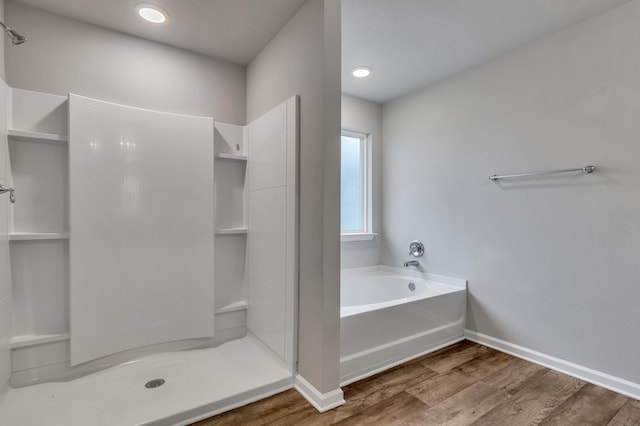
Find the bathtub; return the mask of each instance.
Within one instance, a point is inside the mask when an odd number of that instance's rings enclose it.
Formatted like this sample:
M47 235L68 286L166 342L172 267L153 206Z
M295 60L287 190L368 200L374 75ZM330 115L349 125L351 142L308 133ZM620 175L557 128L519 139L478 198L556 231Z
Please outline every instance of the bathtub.
M406 361L464 339L466 304L466 280L383 266L373 267L346 269L341 272L341 357L340 361L341 385L345 385L369 376Z

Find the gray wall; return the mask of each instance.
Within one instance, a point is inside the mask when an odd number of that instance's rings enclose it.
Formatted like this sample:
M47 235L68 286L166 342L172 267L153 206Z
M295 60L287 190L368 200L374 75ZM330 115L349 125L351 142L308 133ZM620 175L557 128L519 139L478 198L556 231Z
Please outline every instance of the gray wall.
M410 239L420 239L426 244L425 269L430 272L469 279L468 325L469 329L639 383L638 354L640 350L640 169L638 161L640 154L640 1L634 1L602 15L550 36L492 62L385 105L384 110L384 227L387 238L382 262L394 266L403 260ZM588 176L571 175L495 183L488 181L489 174L576 167L593 163L599 170Z
M151 109L188 114L212 116L217 120L237 124L245 124L245 71L244 67L139 38L123 34L55 15L13 2L6 2L6 20L30 40L26 44L6 49L7 83L13 87L61 95L65 95L70 92L100 99Z
M359 132L369 134L372 142L372 232L379 234L371 241L355 241L341 242L341 268L348 268L378 265L381 260L382 217L381 219L382 204L382 104L343 94L342 96L341 119L342 128Z
M299 335L298 372L322 393L336 389L339 384L339 279L340 257L339 227L340 125L340 0L309 0L250 64L247 71L247 118L251 121L295 94L300 94L300 141L299 284Z

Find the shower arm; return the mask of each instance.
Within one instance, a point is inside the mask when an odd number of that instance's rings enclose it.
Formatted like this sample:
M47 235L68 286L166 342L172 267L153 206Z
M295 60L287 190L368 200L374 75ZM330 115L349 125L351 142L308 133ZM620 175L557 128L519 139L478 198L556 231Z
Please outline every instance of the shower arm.
M11 30L8 26L1 21L0 20L0 25L5 33L6 32L7 32Z

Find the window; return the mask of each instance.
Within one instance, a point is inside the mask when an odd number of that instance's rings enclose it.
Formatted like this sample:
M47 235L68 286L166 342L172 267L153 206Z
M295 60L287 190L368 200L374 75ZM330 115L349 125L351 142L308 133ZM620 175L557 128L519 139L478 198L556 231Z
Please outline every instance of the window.
M361 239L369 239L373 237L371 229L371 187L370 182L371 178L370 155L370 138L366 134L343 130L341 137L341 232L343 237L358 235L366 237Z

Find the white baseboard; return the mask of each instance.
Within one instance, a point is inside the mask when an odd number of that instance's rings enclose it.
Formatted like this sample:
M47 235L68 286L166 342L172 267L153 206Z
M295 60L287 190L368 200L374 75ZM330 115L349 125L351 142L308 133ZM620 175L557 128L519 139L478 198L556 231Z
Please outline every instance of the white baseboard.
M465 330L465 337L469 340L495 349L560 372L596 385L636 399L640 399L640 384L636 383L602 372L555 357L499 339L484 334L469 330Z
M345 403L343 391L339 388L338 388L326 393L321 393L303 377L298 374L295 377L295 389L311 404L321 413L337 407Z

